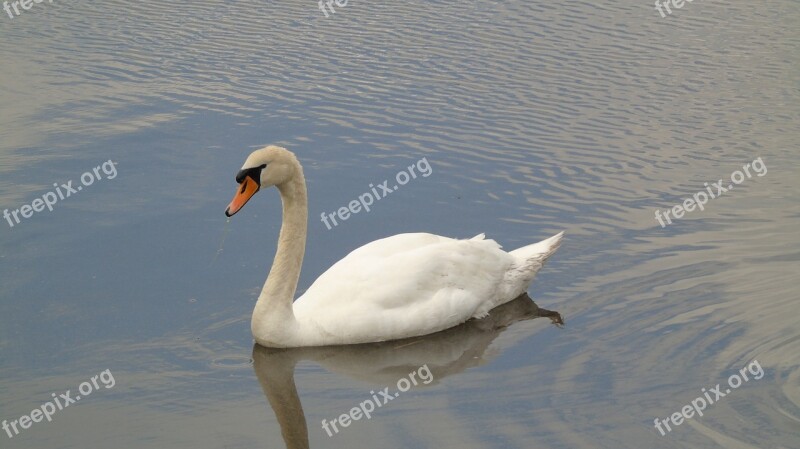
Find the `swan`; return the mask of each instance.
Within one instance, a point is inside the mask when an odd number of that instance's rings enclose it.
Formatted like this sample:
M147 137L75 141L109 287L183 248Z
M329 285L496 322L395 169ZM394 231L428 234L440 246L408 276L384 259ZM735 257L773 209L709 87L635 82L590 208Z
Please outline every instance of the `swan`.
M228 217L234 216L261 188L276 186L281 196L283 217L274 261L252 314L251 329L255 341L261 346L279 348L356 344L394 340L425 335L451 328L472 319L485 317L489 311L522 295L546 259L556 251L564 232L539 242L505 253L497 243L481 234L470 239L462 240L425 233L407 233L376 240L353 251L322 274L299 299L293 302L304 256L307 231L307 192L302 167L293 152L279 146L268 146L251 153L235 177L239 186L225 213Z

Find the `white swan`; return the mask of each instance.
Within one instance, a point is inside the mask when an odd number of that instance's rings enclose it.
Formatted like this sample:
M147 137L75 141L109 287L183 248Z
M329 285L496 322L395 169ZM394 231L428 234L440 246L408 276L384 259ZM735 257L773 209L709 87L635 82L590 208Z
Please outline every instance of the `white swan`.
M262 188L276 185L282 198L283 218L275 259L252 315L251 329L257 344L269 347L299 347L365 343L398 339L428 334L450 328L471 319L485 317L490 310L523 294L544 262L559 246L563 232L543 241L506 253L495 241L485 239L483 234L467 240L460 240L424 233L401 234L371 242L353 251L321 275L297 301L293 302L304 255L307 229L307 193L302 167L293 153L283 148L269 146L251 153L235 178L241 184L225 213L229 217L237 213L254 194Z

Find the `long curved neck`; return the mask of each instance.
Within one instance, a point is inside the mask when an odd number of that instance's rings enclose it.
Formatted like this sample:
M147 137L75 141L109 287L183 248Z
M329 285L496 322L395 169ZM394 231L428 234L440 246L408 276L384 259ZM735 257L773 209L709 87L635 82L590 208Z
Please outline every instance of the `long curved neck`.
M277 339L269 342L275 345L288 338L296 325L292 304L300 275L305 248L307 229L307 195L305 181L301 166L297 162L296 175L289 180L277 186L280 192L283 209L283 215L276 253L273 264L255 307L251 325L256 339Z

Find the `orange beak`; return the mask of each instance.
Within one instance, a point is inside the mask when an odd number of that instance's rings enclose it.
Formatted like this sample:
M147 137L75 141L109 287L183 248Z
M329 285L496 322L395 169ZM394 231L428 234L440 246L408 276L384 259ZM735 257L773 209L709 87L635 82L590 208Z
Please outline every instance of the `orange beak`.
M238 190L225 212L226 216L230 217L237 213L250 199L258 191L260 187L250 176L244 178Z

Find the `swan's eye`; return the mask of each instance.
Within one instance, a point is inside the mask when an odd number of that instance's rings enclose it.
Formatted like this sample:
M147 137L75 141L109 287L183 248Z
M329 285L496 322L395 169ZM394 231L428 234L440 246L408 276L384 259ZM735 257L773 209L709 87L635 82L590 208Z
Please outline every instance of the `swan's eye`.
M262 165L255 167L240 170L236 176L236 182L241 184L244 181L245 177L249 177L253 179L256 183L260 185L260 176L261 172L268 164L262 164Z

